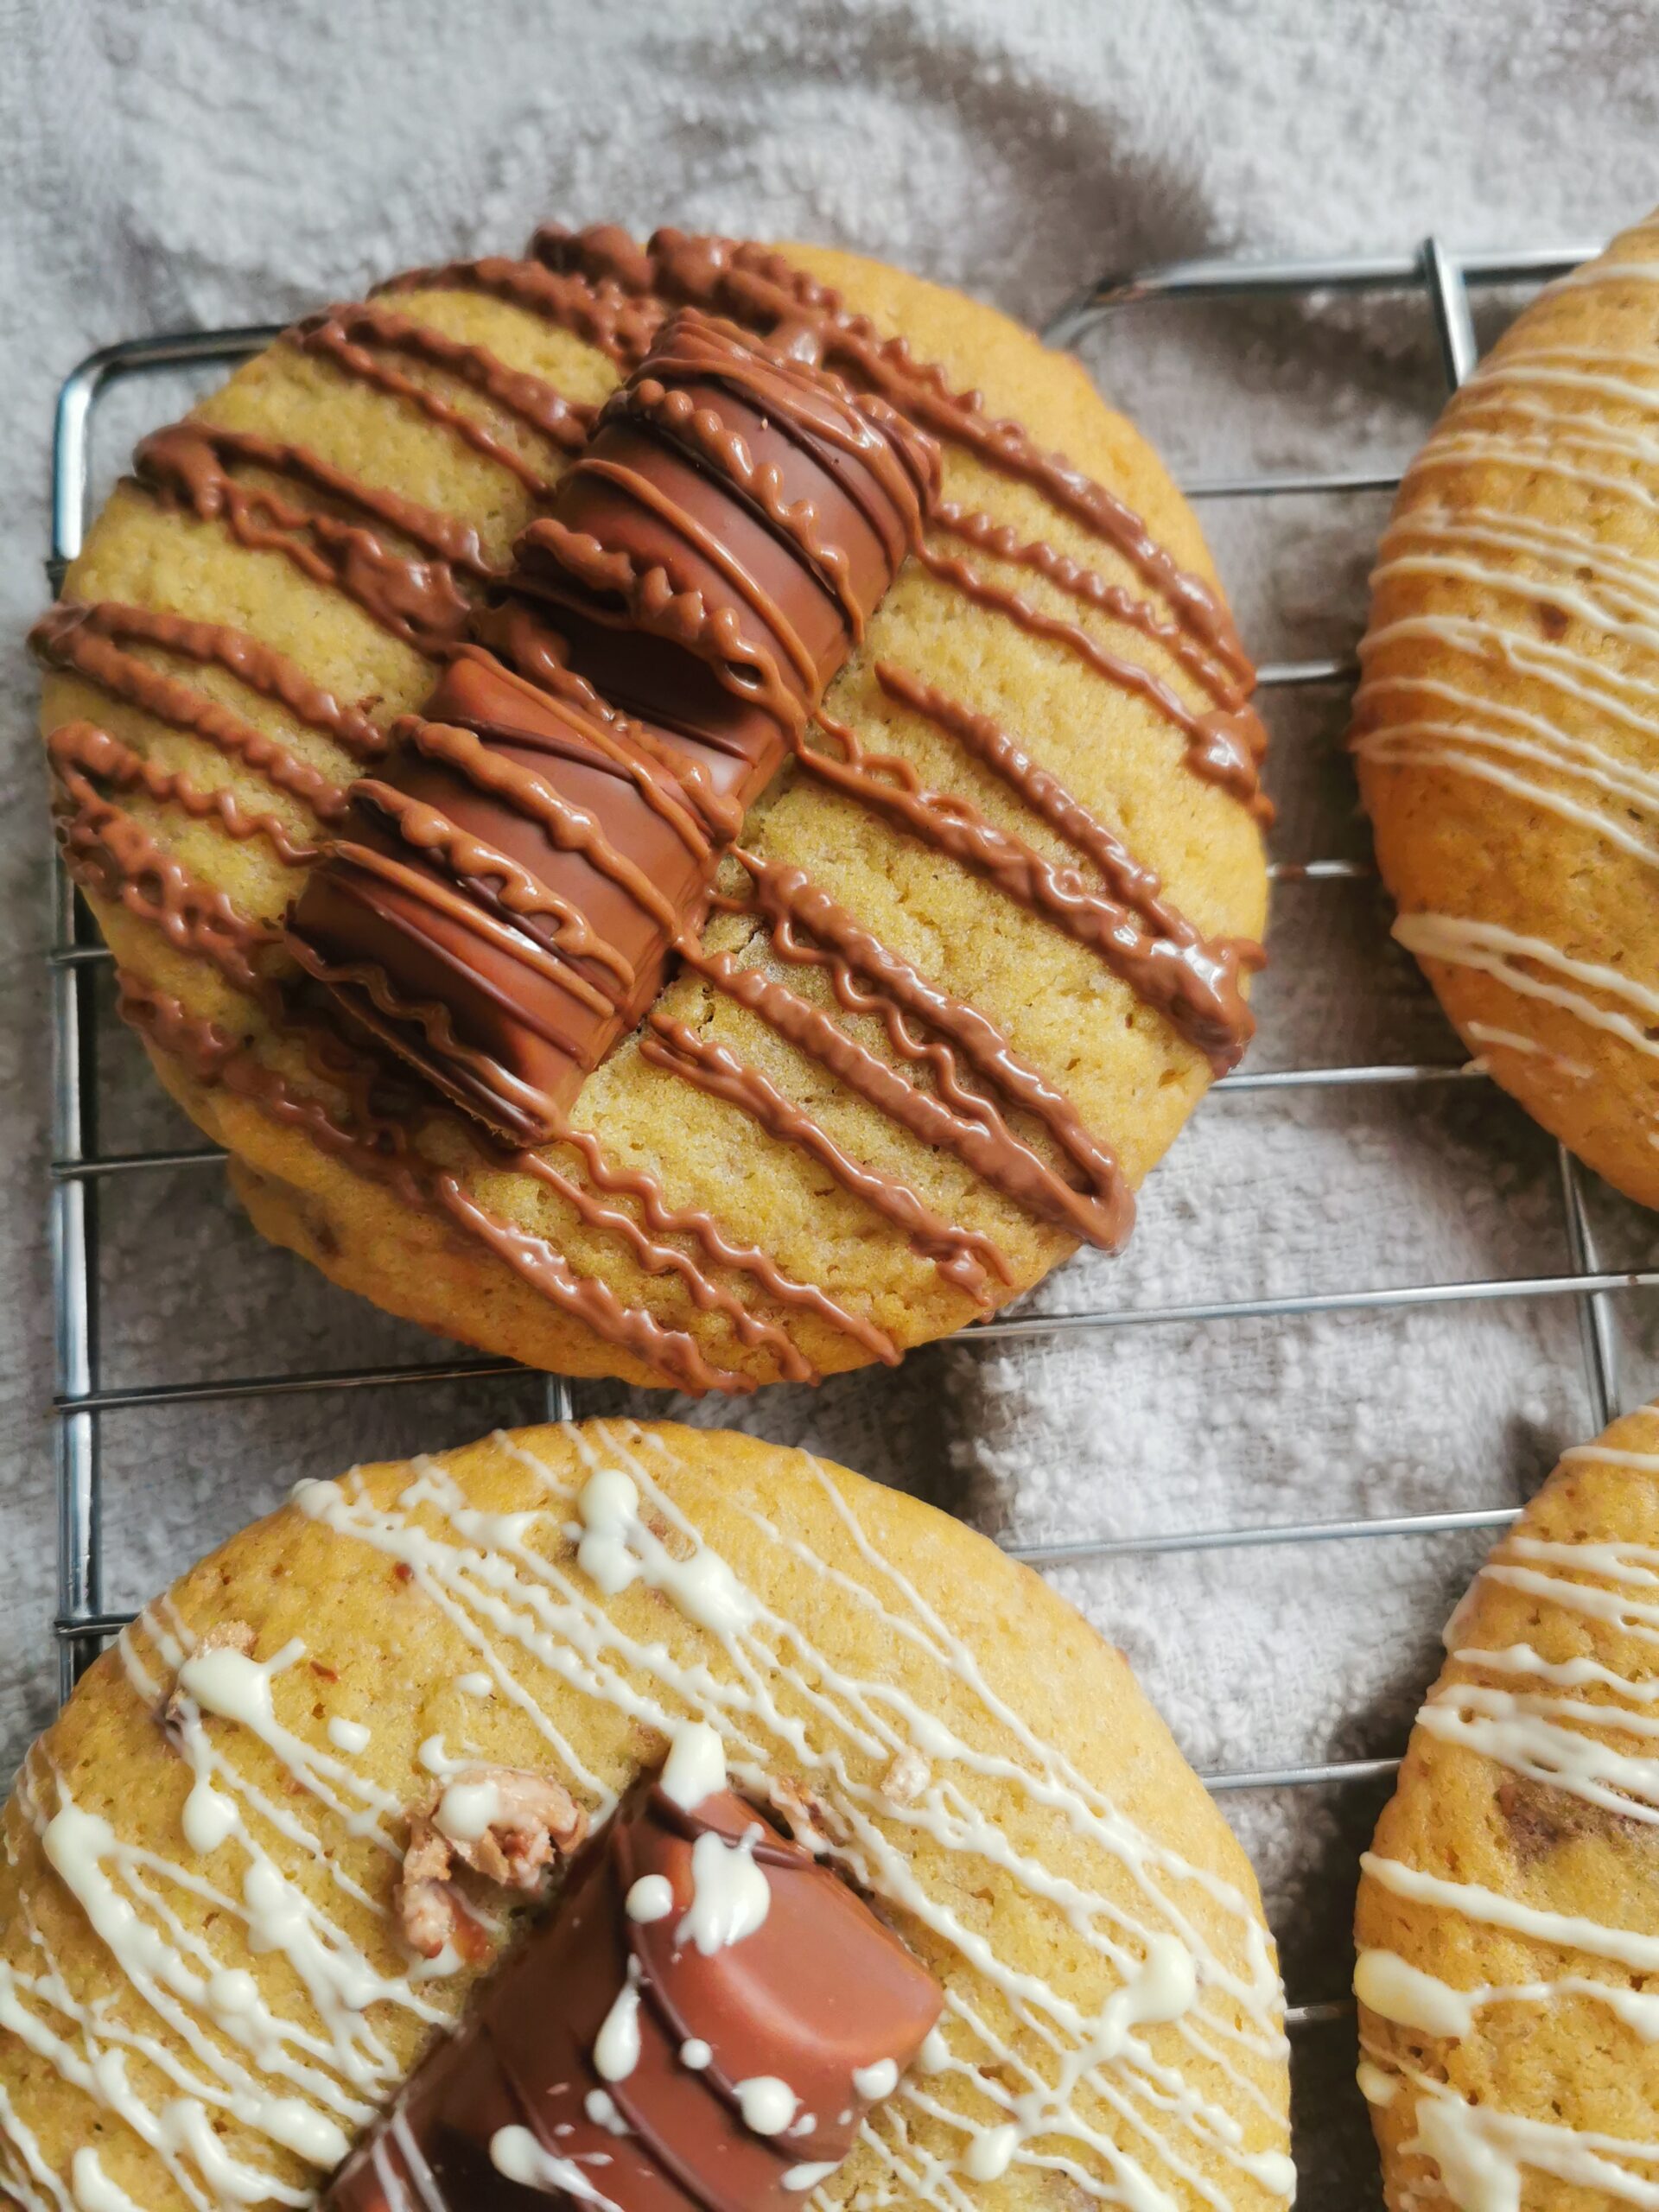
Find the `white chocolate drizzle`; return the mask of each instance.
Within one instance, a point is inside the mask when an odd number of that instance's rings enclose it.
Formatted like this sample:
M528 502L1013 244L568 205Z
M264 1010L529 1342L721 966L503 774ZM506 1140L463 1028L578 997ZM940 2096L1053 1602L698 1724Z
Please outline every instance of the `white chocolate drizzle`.
M641 1924L652 1923L667 1916L675 1908L672 1887L666 1877L660 1874L648 1874L635 1879L625 1898L625 1910L630 1920Z
M1615 1035L1646 1058L1659 1059L1659 1039L1647 1034L1647 1026L1659 1026L1659 988L1640 982L1611 966L1569 956L1547 940L1491 923L1433 912L1397 916L1392 932L1397 941L1419 957L1444 965L1465 967L1491 976L1516 995L1551 1004L1570 1013L1587 1027ZM1610 1007L1589 995L1593 991L1618 1002ZM1645 1016L1645 1025L1632 1017Z
M874 2104L891 2094L897 2083L899 2069L895 2060L887 2057L867 2066L855 2069L852 2076L853 2085L860 2097Z
M743 2122L755 2134L772 2138L785 2133L796 2117L799 2101L785 2082L775 2075L751 2076L733 2085Z
M725 1786L727 1773L724 1745L718 1731L702 1722L682 1723L673 1730L669 1755L659 1777L659 1785L665 1795L683 1810L691 1811Z
M531 1686L550 1675L567 1703L591 1698L671 1744L665 1777L693 1805L727 1779L762 1802L773 1776L793 1775L820 1812L826 1853L858 1885L950 1960L947 2018L860 2133L884 2187L943 2212L966 2212L987 2164L1129 2212L1168 2212L1179 2201L1221 2212L1292 2195L1294 2179L1267 2070L1283 2062L1282 1993L1253 1900L1141 1827L1032 1729L912 1584L874 1548L828 1473L815 1478L845 1567L753 1510L751 1547L813 1590L825 1618L855 1611L877 1649L905 1649L925 1691L836 1663L791 1614L775 1613L654 1478L674 1464L665 1440L620 1423L566 1430L582 1467L572 1487L513 1439L496 1439L543 1501L536 1513L481 1515L438 1463L419 1459L395 1501L375 1503L359 1478L301 1486L295 1505L312 1521L393 1562L460 1639L499 1701L534 1725L551 1768L602 1821L615 1798L576 1757ZM194 1961L185 1997L125 1949L118 1960L136 1994L177 2034L196 2033L248 2092L296 2099L350 2137L396 2086L397 2070L377 2026L387 2006L436 2022L449 2011L426 1999L385 1909L391 1873L366 1887L322 1840L345 1825L361 1857L397 1848L394 1809L367 1777L289 1718L273 1663L211 1669L208 1688L239 1717L182 1713L180 1747L236 1815L210 1867L183 1858L163 1878L211 1885L226 1906L223 1957ZM958 1900L989 1879L1058 1919L1083 1954L1065 1989L1006 1954L999 1929L963 1916ZM285 2016L246 1974L238 2015L207 1984L245 1954L257 1923L315 1994L321 2031ZM371 1908L385 1955L370 1959L283 1872L276 1846ZM764 1877L741 1844L723 1852L705 1913L735 1941L759 1909ZM630 1985L620 1991L594 2056L607 2083L626 2078ZM481 1816L439 1738L421 1747L455 1826ZM737 2093L781 2133L800 2116L793 2092L759 2076ZM289 1792L262 1795L237 1757L249 1729L292 1778ZM507 2129L491 2146L496 2164L543 2189L563 2183ZM156 1608L143 1624L164 1667L181 1669L192 1649L185 1624ZM194 2212L221 2198L182 2136L167 2149ZM123 1644L136 1690L153 1708L168 1689L130 1636ZM115 1838L102 1859L111 1880L143 1880L140 1860ZM26 2132L0 2118L12 2171L27 2166ZM206 2117L218 2087L205 2069L188 2089ZM544 1556L548 1523L570 1529L572 1549ZM118 2117L142 2133L147 2102L132 2094ZM166 1918L160 1891L134 1905L147 1923ZM253 1905L239 1891L257 1867L270 1894ZM715 2056L693 2038L679 2055L694 2069ZM44 2019L44 2000L24 1991L17 2006Z
M618 2208L595 2187L586 2171L576 2162L547 2151L527 2127L515 2123L498 2129L491 2139L489 2152L492 2165L506 2178L525 2187L551 2195L566 2194L579 2202L601 2208L601 2212L618 2212Z
M434 1823L440 1834L455 1843L477 1843L501 1817L501 1794L498 1783L487 1777L475 1782L451 1781L443 1790L434 1815Z
M1438 1684L1417 1717L1422 1732L1491 1760L1505 1772L1568 1795L1635 1826L1659 1824L1659 1670L1627 1676L1587 1649L1550 1661L1528 1640L1488 1649L1467 1643L1467 1600L1447 1630L1456 1675ZM1482 2015L1501 2007L1544 2007L1572 2000L1601 2008L1611 2036L1622 2029L1644 2048L1659 2044L1659 1991L1630 1986L1626 1979L1659 1975L1659 1923L1641 1929L1548 1909L1474 1880L1456 1878L1370 1852L1361 1861L1366 1878L1402 1902L1442 1911L1582 1963L1522 1981L1457 1987L1388 1949L1363 1949L1356 1967L1355 1993L1376 2018L1455 2045L1478 2033ZM1414 2130L1403 2146L1435 2162L1446 2193L1462 2212L1518 2212L1528 2171L1587 2190L1605 2201L1659 2212L1659 2141L1608 2136L1464 2095L1392 2050L1363 2037L1360 2088L1379 2107L1413 2094ZM1659 1649L1659 1550L1631 1541L1543 1540L1522 1523L1483 1568L1476 1582L1516 1590L1535 1604L1541 1629L1557 1647L1576 1621L1586 1643L1599 1628ZM1659 1475L1659 1455L1592 1444L1567 1452L1565 1460Z
M1470 1039L1485 1048L1479 1060L1471 1065L1485 1067L1488 1055L1491 1051L1507 1051L1548 1062L1563 1075L1576 1083L1593 1081L1593 1070L1545 1047L1535 1039L1490 1024L1471 1020L1463 1026Z
M709 1829L697 1836L692 1848L693 1901L678 1923L675 1937L677 1945L693 1944L702 1955L708 1957L756 1932L766 1919L771 1904L770 1886L763 1867L753 1859L754 1847L764 1833L758 1823L734 1844Z
M628 1977L621 1986L594 2042L592 2055L593 2067L603 2082L615 2083L627 2079L636 2069L641 2054L641 2037L639 2017L640 2001L637 1961L630 1958Z
M1372 766L1408 775L1466 777L1541 815L1553 816L1647 868L1659 866L1659 762L1653 743L1659 692L1659 559L1645 550L1659 505L1659 359L1615 345L1570 344L1548 319L1528 343L1528 323L1465 384L1445 422L1408 471L1407 483L1429 496L1407 504L1384 536L1374 582L1404 576L1461 582L1479 595L1470 611L1414 614L1373 627L1363 643L1353 750ZM1536 1045L1526 1005L1551 1008L1650 1060L1657 979L1594 957L1595 941L1548 925L1497 929L1488 911L1407 918L1395 936L1427 958L1484 974L1515 995L1493 1043L1503 1055L1493 1071L1521 1086L1545 1071L1581 1082L1572 1058ZM1468 660L1471 683L1446 682L1443 658L1431 676L1395 652L1419 642ZM1653 264L1598 262L1565 282L1570 289L1652 277ZM1493 664L1541 688L1535 705L1487 696ZM1528 486L1544 478L1567 488L1546 514L1529 499ZM1557 639L1535 633L1553 620L1567 633Z

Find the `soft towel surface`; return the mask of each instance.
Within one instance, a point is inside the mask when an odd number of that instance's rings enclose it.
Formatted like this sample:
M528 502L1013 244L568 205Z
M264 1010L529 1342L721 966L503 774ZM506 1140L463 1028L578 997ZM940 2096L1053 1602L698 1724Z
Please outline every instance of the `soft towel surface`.
M519 242L538 219L656 220L829 239L905 262L1039 320L1100 270L1193 253L1407 248L1431 227L1457 244L1595 241L1652 199L1659 50L1647 5L1484 0L1393 6L890 0L781 8L754 0L601 7L303 0L277 10L162 0L143 8L0 4L3 330L7 830L0 844L0 1001L9 1147L0 1262L7 1605L0 1619L0 1717L10 1761L52 1703L51 1325L45 1239L47 837L23 627L41 601L48 429L55 382L91 345L146 328L282 317L411 261ZM1593 1424L1582 1388L1575 1308L1555 1300L1084 1333L922 1355L902 1371L701 1409L924 1491L1014 1540L1183 1530L1514 1502ZM1212 1099L1150 1188L1128 1258L1074 1262L1041 1294L1052 1312L1557 1271L1565 1262L1552 1149L1484 1085L1448 1082L1428 1090L1239 1094ZM1056 1570L1058 1582L1128 1651L1198 1764L1232 1770L1397 1751L1443 1616L1484 1540L1467 1535L1137 1556ZM1089 351L1104 381L1179 461L1202 472L1402 459L1433 418L1438 370L1419 310L1134 311ZM211 1170L111 1185L102 1199L107 1384L442 1357L256 1243ZM135 1601L302 1474L444 1443L540 1410L538 1387L514 1381L111 1414L104 1425L112 1605ZM1363 884L1282 888L1253 1066L1455 1057ZM1262 658L1340 649L1354 637L1381 501L1212 507L1207 515L1247 635ZM1355 1853L1376 1812L1376 1783L1228 1798L1262 1866L1294 2000L1338 1993ZM1284 856L1361 852L1334 692L1273 702ZM1371 2163L1341 2102L1352 2051L1343 2031L1308 2031L1305 2202L1368 2202ZM102 1071L107 1148L189 1141L123 1041ZM153 388L111 406L102 467L181 396ZM1646 1221L1609 1209L1605 1251L1621 1265L1650 1259ZM1634 1300L1624 1395L1649 1388Z

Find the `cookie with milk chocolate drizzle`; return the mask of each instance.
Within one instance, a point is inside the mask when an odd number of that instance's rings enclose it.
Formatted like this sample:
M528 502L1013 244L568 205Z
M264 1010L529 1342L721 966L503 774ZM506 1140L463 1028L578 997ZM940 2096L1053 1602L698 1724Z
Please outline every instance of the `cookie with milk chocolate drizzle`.
M1192 1065L1156 1040L1168 1031L1224 1071L1250 1034L1243 986L1258 950L1182 911L1192 896L1249 917L1261 859L1208 798L1192 826L1229 855L1214 871L1167 811L1157 837L1185 855L1180 904L1147 861L1141 800L1086 798L1094 771L944 662L947 636L984 637L988 676L1042 665L1073 742L1094 697L1167 789L1166 732L1193 776L1263 820L1249 668L1222 605L1110 489L1042 448L772 250L663 232L644 247L606 230L541 235L532 254L422 272L299 324L267 358L279 406L257 385L144 442L108 559L101 522L35 642L53 672L54 798L67 858L118 941L121 1007L209 1133L227 1145L256 1221L385 1304L521 1357L709 1389L888 1358L1034 1281L1067 1238L1120 1244L1132 1218L1131 1186L1191 1101ZM1063 1039L991 1007L913 887L881 920L811 824L814 791L901 884L917 851L993 897L1014 902L1127 988L1108 1018L1125 1028L1127 1174L1104 1136L1119 1085L1103 1045L1072 1077ZM786 1194L778 1222L730 1182L716 1196L647 1128L664 1075L705 1095L696 1144L743 1116ZM270 627L241 585L169 604L165 527L225 538L288 577ZM696 574L727 633L687 626L688 606L605 536L621 518ZM856 564L836 532L872 531L879 582L903 552L905 575L826 704L823 683L868 618ZM719 493L720 531L672 531L651 484L665 454L701 499ZM474 1270L461 1296L386 1277L387 1255L424 1241ZM810 420L762 452L752 403L765 377ZM345 630L380 639L365 690L353 652L311 646L337 596ZM791 1217L828 1182L842 1219L820 1257ZM1090 976L1024 937L1086 1023ZM529 316L594 351L550 351L523 334ZM918 463L923 435L944 450L948 497ZM357 387L337 439L327 397L336 378ZM601 1061L587 1127L574 1102ZM336 1167L374 1189L345 1200ZM797 597L769 610L780 572Z
M825 2180L852 2149L870 2108L891 2093L940 2015L944 1993L923 1966L842 1880L726 1788L721 1744L711 1728L683 1729L661 1770L639 1778L601 1833L577 1857L556 1904L492 1974L454 2034L438 2044L322 2193L324 2212L486 2212L518 2202L524 2189L618 2212L784 2212ZM486 1782L456 1789L465 1813Z
M400 761L354 788L350 821L308 880L289 926L289 950L357 1020L503 1135L538 1142L559 1134L581 1084L656 998L671 949L695 953L715 851L777 770L918 536L922 506L938 476L931 444L882 401L857 404L823 371L769 352L731 326L686 309L664 328L642 366L605 406L592 438L519 542L509 591L550 613L557 629L536 689L476 652L453 660L422 714L399 724Z

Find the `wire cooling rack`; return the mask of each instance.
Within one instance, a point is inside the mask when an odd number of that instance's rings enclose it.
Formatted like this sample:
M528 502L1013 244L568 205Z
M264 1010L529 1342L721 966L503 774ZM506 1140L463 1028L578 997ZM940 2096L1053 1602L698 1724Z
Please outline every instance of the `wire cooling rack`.
M207 1165L223 1155L208 1146L125 1152L101 1150L92 1072L102 1021L98 970L109 957L60 865L50 961L53 1033L51 1240L56 1325L57 1651L61 1695L127 1616L104 1609L105 1560L100 1502L100 1422L119 1410L312 1393L356 1392L524 1372L509 1361L473 1358L217 1377L184 1374L105 1387L99 1375L99 1217L100 1192L110 1181ZM1471 289L1536 285L1589 258L1592 245L1459 254L1432 238L1414 253L1276 262L1189 261L1096 284L1066 305L1044 334L1053 344L1073 345L1132 304L1154 301L1304 302L1317 295L1414 294L1432 315L1448 386L1462 382L1477 360ZM1599 1428L1619 1408L1618 1344L1611 1301L1619 1294L1659 1287L1659 1269L1611 1269L1599 1266L1578 1168L1564 1149L1559 1157L1560 1265L1554 1273L1320 1291L1277 1296L1005 1317L963 1332L973 1342L1450 1305L1471 1301L1577 1301L1589 1408ZM55 588L80 546L91 497L92 425L101 400L125 378L245 358L276 337L278 327L261 326L133 340L88 355L62 385L55 424L49 579ZM1125 1555L1430 1535L1504 1526L1519 1509L1492 1507L1010 1546L1036 1567ZM1379 1061L1236 1072L1218 1087L1235 1092L1448 1084L1484 1081L1479 1064ZM1399 480L1389 472L1211 474L1182 485L1198 503L1389 492ZM1398 1760L1374 1758L1230 1770L1205 1777L1214 1792L1306 1789L1386 1778ZM1258 671L1263 690L1346 686L1355 672L1346 656L1269 662ZM1372 874L1365 861L1319 858L1272 864L1277 881L1333 885ZM1335 1994L1291 2008L1292 2031L1316 2031L1350 2014L1351 2000ZM569 1384L546 1378L548 1414L565 1418L573 1409Z

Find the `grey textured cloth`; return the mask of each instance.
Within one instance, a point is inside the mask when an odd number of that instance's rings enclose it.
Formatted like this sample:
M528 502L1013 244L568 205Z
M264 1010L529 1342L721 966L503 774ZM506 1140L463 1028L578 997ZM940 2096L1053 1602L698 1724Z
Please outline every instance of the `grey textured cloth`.
M56 380L91 345L146 328L280 318L408 263L519 243L537 219L611 217L842 242L912 265L1038 320L1099 270L1198 253L1407 248L1432 228L1459 245L1595 240L1654 198L1659 24L1636 0L1445 0L1445 4L958 0L679 0L674 6L290 0L283 7L0 0L1 297L6 810L0 853L6 1159L0 1290L4 1331L0 1722L10 1758L52 1707L51 1319L45 1240L47 831L22 629L41 600L48 424ZM920 1354L903 1370L690 1413L816 1446L1022 1539L1192 1529L1513 1501L1589 1421L1571 1303L1534 1301L1078 1333ZM1565 1258L1553 1150L1484 1084L1243 1094L1212 1100L1148 1190L1131 1254L1063 1268L1034 1301L1051 1312L1554 1271ZM1135 1556L1055 1569L1058 1580L1130 1654L1198 1764L1232 1770L1397 1749L1445 1612L1482 1541L1467 1535ZM1208 471L1403 458L1439 404L1436 363L1422 310L1408 306L1133 310L1090 346L1090 363L1182 464ZM103 1380L110 1385L442 1356L256 1242L211 1170L112 1185L100 1198ZM103 1425L111 1605L133 1602L304 1473L450 1441L539 1410L539 1386L521 1379L112 1413ZM1364 883L1282 888L1255 1066L1456 1057ZM1354 636L1380 501L1215 507L1209 518L1248 635L1263 657L1340 650ZM1228 1797L1262 1866L1296 1999L1337 1993L1354 1857L1378 1802L1368 1783ZM1363 854L1338 739L1340 696L1274 700L1282 855ZM1341 2031L1308 2031L1301 2120L1308 2202L1361 2203L1375 2187L1343 2082L1353 2055ZM106 1147L189 1141L108 1023L99 1074ZM99 467L181 395L154 387L111 405ZM1609 1204L1600 1223L1610 1258L1649 1258L1646 1221ZM1638 1325L1625 1346L1627 1395L1642 1388L1649 1357Z

